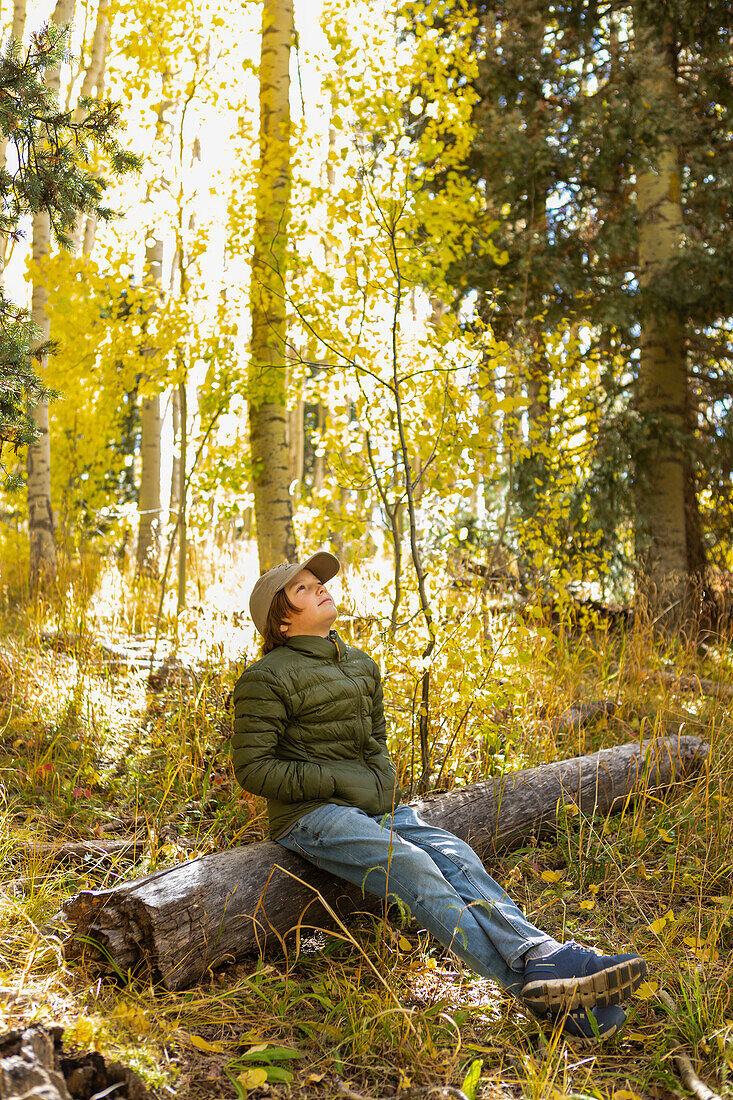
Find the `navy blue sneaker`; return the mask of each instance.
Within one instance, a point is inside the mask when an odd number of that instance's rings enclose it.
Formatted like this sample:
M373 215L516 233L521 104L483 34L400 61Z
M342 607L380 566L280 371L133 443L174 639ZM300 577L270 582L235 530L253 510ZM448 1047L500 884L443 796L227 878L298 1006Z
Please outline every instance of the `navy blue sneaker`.
M554 1014L547 1018L554 1026L562 1025L562 1034L584 1044L593 1045L604 1041L619 1033L626 1020L626 1013L620 1005L610 1005L606 1007L596 1007L589 1009L581 1007L570 1010L566 1013Z
M587 1008L617 1005L631 996L647 974L647 967L643 957L633 954L607 956L599 955L574 943L569 943L548 956L531 961L526 964L521 998L538 1014L563 1012L580 1007Z

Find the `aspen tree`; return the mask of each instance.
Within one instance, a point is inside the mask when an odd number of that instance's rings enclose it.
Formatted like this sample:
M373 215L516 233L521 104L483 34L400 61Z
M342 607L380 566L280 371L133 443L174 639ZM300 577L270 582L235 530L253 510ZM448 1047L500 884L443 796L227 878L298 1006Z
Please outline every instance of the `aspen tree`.
M111 103L94 104L76 121L68 110L59 110L60 68L67 55L68 25L50 23L33 34L27 46L11 36L0 58L0 86L3 109L0 113L0 133L14 147L9 169L1 173L2 210L0 235L15 242L21 239L21 219L35 217L35 258L27 256L29 281L35 289L33 305L41 325L35 325L29 312L8 300L0 290L1 337L0 384L0 473L7 474L2 464L2 447L9 442L16 451L41 438L41 446L30 455L31 475L29 490L41 509L31 509L33 583L52 569L55 543L48 485L44 491L41 469L49 467L48 422L43 407L37 413L43 432L33 416L38 400L53 397L53 364L47 361L49 343L38 338L53 329L56 340L56 322L52 322L54 303L59 297L58 269L74 266L66 251L78 212L93 212L104 220L113 213L99 201L107 182L89 167L94 146L105 154L115 177L139 167L138 158L122 149L114 134L121 124L118 107ZM77 345L89 332L75 315ZM5 489L20 488L20 477L5 476ZM42 366L44 382L33 372L33 361ZM50 235L62 249L50 256ZM46 567L39 571L40 549L45 552ZM16 8L16 30L21 30L19 12ZM57 18L70 14L60 8Z
M142 398L140 411L141 433L141 469L139 499L139 528L136 559L138 572L157 577L158 569L161 504L160 476L161 470L161 430L160 393L155 393ZM163 242L155 238L149 238L150 242L146 247L146 284L159 293L162 279ZM149 346L143 349L143 356L149 359L155 354L155 349Z
M30 555L30 580L32 589L54 577L56 572L56 550L54 536L54 519L51 501L51 463L48 401L42 399L35 405L32 415L39 437L29 445L27 457L27 488ZM43 278L35 277L32 293L31 317L39 332L39 346L46 344L50 337L50 325L46 311L47 291ZM49 254L51 235L51 223L49 214L43 210L33 217L32 256L35 270ZM75 0L58 0L51 20L57 27L68 24L73 20ZM60 86L61 68L57 66L47 72L45 85L58 95ZM39 374L43 372L46 355L39 356Z
M304 413L304 400L301 386L289 404L287 420L288 465L289 477L291 481L301 482L304 475L304 452L305 436Z
M291 183L289 76L290 51L294 33L293 0L263 0L260 75L260 151L250 297L252 327L248 389L250 433L259 562L262 571L283 560L294 560L296 551L289 486L288 450L286 435L287 328L285 293Z
M108 16L109 0L99 0L95 29L92 41L89 64L86 69L79 95L79 100L90 96L96 91L96 99L101 101L104 84L104 75L109 38L109 20ZM83 243L83 255L88 256L92 253L97 220L94 214L86 215L80 212L77 217L76 225L72 238L75 250ZM79 104L74 113L75 122L81 121L88 112Z
M174 445L172 460L168 515L169 522L177 523L180 495L180 467L181 463L180 448L181 437L180 432L180 410L181 406L179 389L177 386L172 389L171 398L172 425Z
M155 341L147 343L143 350L143 357L148 364L145 374L148 386L153 388L143 395L140 408L141 438L140 448L141 466L139 497L139 526L136 559L137 572L157 577L159 571L161 503L161 427L160 391L154 393L153 365L157 352ZM161 99L157 113L155 140L163 146L163 164L157 178L150 181L147 188L146 201L152 211L152 201L157 192L169 186L175 137L175 102L169 98L172 75L167 65L162 75ZM164 245L160 231L150 225L146 242L145 285L153 294L154 301L150 312L155 312L161 304L163 283L162 272Z
M655 303L642 314L638 391L638 407L646 437L636 475L637 551L640 573L636 594L655 617L671 625L684 621L688 572L685 509L685 460L684 447L687 376L683 327L678 314ZM636 201L639 230L639 284L642 289L654 291L679 249L682 231L679 158L675 144L663 138L651 157L648 169L639 173L636 184ZM635 32L644 57L643 70L650 97L672 105L676 99L671 26L666 27L661 38L649 33L640 20Z

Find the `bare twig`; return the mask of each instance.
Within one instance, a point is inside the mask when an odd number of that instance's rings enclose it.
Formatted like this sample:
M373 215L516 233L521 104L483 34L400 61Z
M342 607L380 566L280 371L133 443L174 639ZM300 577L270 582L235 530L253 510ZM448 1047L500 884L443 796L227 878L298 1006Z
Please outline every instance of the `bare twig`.
M696 1073L690 1059L683 1050L679 1049L671 1054L672 1060L686 1089L690 1092L699 1100L721 1100L720 1096L709 1087ZM659 989L657 994L672 1018L677 1017L677 1008L671 996L666 991Z
M432 1097L436 1100L468 1100L467 1095L459 1088L452 1086L424 1086L406 1089L396 1094L398 1100L427 1100ZM354 1090L340 1078L336 1078L336 1094L350 1100L380 1100Z

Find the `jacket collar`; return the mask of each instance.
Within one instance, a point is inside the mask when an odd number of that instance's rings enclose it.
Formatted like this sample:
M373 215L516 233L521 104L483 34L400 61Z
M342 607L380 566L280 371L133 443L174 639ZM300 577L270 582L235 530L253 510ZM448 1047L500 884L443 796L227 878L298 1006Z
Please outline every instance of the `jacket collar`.
M307 635L297 635L288 639L285 646L299 652L312 656L340 661L344 659L347 647L336 631L332 629L327 638Z

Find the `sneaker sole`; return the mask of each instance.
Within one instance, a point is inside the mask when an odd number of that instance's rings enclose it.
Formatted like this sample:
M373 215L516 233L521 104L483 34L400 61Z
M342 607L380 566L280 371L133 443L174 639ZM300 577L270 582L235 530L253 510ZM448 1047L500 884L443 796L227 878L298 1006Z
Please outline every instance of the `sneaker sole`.
M623 1029L623 1025L618 1026L614 1024L602 1031L598 1038L594 1035L587 1036L579 1033L574 1033L563 1026L561 1033L564 1040L571 1043L575 1047L591 1048L597 1046L616 1035Z
M533 1010L543 1012L560 1012L579 1007L590 1008L594 1006L605 1007L618 1004L630 997L647 975L646 962L640 958L610 967L582 977L574 976L566 978L533 981L522 988L521 997Z

